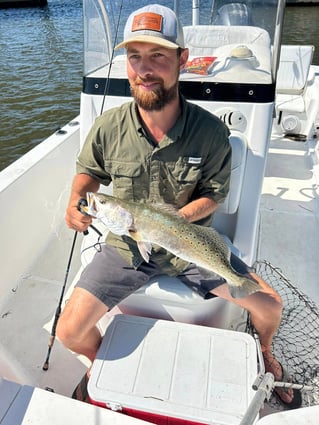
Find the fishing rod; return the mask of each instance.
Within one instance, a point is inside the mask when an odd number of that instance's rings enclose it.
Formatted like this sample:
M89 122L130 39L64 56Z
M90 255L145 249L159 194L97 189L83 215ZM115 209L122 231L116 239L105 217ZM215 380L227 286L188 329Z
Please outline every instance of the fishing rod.
M49 367L49 361L53 345L55 340L56 334L56 328L61 312L63 299L68 278L70 268L76 242L78 231L75 231L66 270L63 285L61 291L59 302L56 310L51 332L50 338L49 339L47 356L42 368L45 371L47 371ZM82 207L87 206L87 202L85 198L81 198L78 203L77 209L83 214L86 214ZM102 233L94 226L91 223L90 227L101 237ZM86 230L82 233L87 236L88 230Z
M63 299L72 259L78 231L75 231L71 249L65 275L64 282L62 287L59 302L56 311L49 340L47 356L42 368L45 371L47 371L49 367L49 361L53 345L55 340L56 334L56 329L57 323L61 313ZM100 114L102 114L104 107L105 99L108 93L109 89L110 80L110 76L114 55L115 46L117 42L118 37L118 33L123 6L123 0L122 0L120 4L120 8L119 15L117 20L116 29L115 39L113 44L112 49L108 71L106 84L104 89L104 93L101 107ZM109 27L108 19L102 0L98 0L99 6L100 6L106 27ZM87 201L84 199L80 199L78 204L78 208L81 213L86 214L82 207L87 205ZM92 225L89 226L101 237L102 233L98 229ZM85 230L82 234L87 235L89 231Z
M60 316L61 312L62 303L67 282L70 268L76 242L78 231L75 231L73 239L70 253L69 258L67 265L64 281L62 288L58 305L56 310L54 319L48 345L48 349L47 356L42 368L45 371L47 371L49 367L49 360L51 353L52 348L55 340L57 323Z
M119 14L118 17L115 29L116 30L115 35L114 41L109 62L108 73L107 72L106 83L104 89L103 97L101 106L100 111L100 116L103 112L106 96L108 95L110 86L110 78L111 70L113 63L115 49L116 43L117 45L119 27L122 13L123 5L123 0L122 0L120 4ZM110 26L109 25L107 15L105 12L104 4L100 4L101 10L104 11L103 15L106 28ZM100 0L97 1L100 3Z

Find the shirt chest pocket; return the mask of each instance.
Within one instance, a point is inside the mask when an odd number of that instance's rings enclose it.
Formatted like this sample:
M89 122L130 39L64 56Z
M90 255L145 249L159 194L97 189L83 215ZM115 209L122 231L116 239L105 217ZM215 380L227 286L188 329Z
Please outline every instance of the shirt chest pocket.
M166 163L167 175L170 179L175 181L178 184L190 184L195 183L199 180L201 173L201 169L200 164L194 164L189 162L189 158L181 158L177 161L172 163L168 162Z
M108 161L104 161L105 168L110 174L112 178L113 186L113 190L114 196L118 197L122 199L137 200L147 196L147 191L148 183L148 177L144 167L141 163L135 162L128 162Z
M201 177L201 169L200 164L195 164L189 163L188 159L182 158L173 163L167 162L164 165L164 173L165 185L173 198L174 196L175 204L181 206L188 202Z

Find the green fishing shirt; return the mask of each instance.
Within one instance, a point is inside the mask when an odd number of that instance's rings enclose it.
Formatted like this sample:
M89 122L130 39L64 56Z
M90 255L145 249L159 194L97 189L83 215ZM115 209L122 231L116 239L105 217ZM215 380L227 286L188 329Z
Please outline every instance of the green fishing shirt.
M229 132L226 126L216 117L207 111L181 98L181 114L173 127L158 144L151 137L144 128L134 101L107 111L97 118L88 136L77 161L77 173L85 173L95 178L103 185L113 184L113 196L123 199L140 202L147 201L161 204L168 203L179 209L191 201L204 196L209 197L219 203L223 201L228 193L231 167L231 150L228 138ZM129 263L137 268L143 260L139 252L135 241L128 237L115 235L108 233L107 242L115 246ZM152 249L152 259L162 266L164 272L173 276L184 270L188 264L157 246ZM210 225L212 216L209 216L197 223L203 225Z

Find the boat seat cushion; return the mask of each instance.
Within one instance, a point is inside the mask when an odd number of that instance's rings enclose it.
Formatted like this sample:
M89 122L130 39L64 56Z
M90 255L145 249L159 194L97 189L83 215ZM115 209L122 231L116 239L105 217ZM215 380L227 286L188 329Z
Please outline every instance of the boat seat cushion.
M306 108L304 97L299 95L282 94L278 94L277 96L276 103L276 109L279 111L294 113L301 113L305 112Z
M295 95L300 95L302 94L307 83L309 71L313 56L314 50L314 45L303 46L283 45L281 48L280 62L277 77L276 91L280 94Z
M226 26L197 25L193 26L184 26L184 34L185 46L189 48L190 54L192 56L210 54L214 53L215 49L221 46L232 44L248 44L257 46L258 45L270 48L270 41L269 34L263 29L258 27L244 26L231 26L233 27Z

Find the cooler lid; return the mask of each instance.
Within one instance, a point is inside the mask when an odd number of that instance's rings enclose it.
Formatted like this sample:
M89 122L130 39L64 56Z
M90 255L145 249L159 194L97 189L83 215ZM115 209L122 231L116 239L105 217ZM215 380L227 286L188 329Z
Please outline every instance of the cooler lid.
M181 419L213 424L238 424L254 395L252 385L257 375L257 356L255 342L251 336L244 333L207 327L134 316L118 315L111 319L91 371L88 387L89 394L93 401Z

